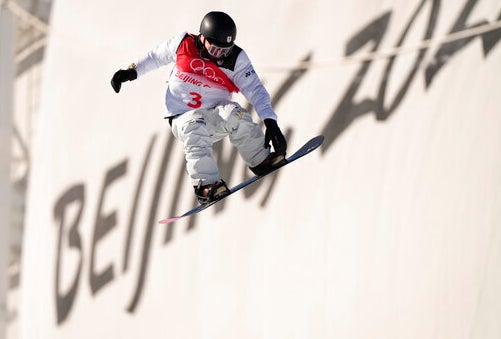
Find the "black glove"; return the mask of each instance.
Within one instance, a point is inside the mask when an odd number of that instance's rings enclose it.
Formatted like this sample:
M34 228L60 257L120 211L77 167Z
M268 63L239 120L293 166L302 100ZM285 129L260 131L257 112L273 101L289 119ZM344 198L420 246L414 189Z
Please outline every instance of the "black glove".
M270 119L264 119L264 123L266 127L265 138L265 142L264 147L269 148L271 140L274 149L276 153L286 155L287 143L285 138L277 124L276 120Z
M136 80L137 76L137 71L133 68L129 68L125 70L120 70L115 73L111 81L111 84L113 88L116 93L120 93L119 92L121 88L121 84L126 81Z

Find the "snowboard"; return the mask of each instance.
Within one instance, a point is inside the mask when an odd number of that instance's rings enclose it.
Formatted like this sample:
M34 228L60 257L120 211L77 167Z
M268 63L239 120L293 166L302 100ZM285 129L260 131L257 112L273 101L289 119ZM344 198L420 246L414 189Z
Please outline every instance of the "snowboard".
M277 167L262 175L257 175L250 178L231 188L230 193L224 196L219 199L212 201L206 204L202 204L197 206L192 209L181 215L164 219L159 221L160 224L168 224L176 221L185 217L191 216L204 210L235 193L245 187L253 183L278 170L283 167L288 165L302 157L310 153L316 149L321 146L324 140L324 136L320 135L313 138L307 142L293 154L287 158L286 157L286 162L282 165Z

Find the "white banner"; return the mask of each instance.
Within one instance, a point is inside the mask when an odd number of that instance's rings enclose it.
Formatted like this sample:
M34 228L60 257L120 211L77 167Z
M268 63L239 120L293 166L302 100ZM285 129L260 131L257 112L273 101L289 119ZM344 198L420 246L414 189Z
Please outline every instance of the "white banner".
M501 262L501 112L498 94L501 88L500 5L496 0L460 1L419 0L382 2L352 1L256 1L249 3L222 1L216 9L203 2L142 1L93 1L55 2L44 74L43 98L34 151L23 253L21 323L22 338L386 338L500 338ZM325 135L323 148L190 219L165 226L156 221L185 212L194 204L193 190L184 171L183 147L172 136L167 122L161 118L170 66L123 85L121 93L115 94L110 85L111 76L160 42L184 30L196 33L203 14L214 9L227 11L238 25L237 44L246 50L272 96L282 129L287 133L290 153L316 134ZM215 148L224 179L232 186L251 174L227 140Z

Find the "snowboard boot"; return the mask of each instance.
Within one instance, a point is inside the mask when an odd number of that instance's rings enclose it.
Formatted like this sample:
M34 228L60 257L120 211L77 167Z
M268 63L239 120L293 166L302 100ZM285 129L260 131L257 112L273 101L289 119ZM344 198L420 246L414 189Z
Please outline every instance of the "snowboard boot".
M274 169L282 166L287 163L287 162L284 155L282 154L278 154L274 152L272 152L267 158L258 165L254 167L250 167L250 169L254 174L259 176L264 175L268 173Z
M205 185L201 186L201 180L198 185L199 186L194 186L195 194L200 204L206 204L211 202L222 198L230 193L229 189L224 181L221 180L213 184Z

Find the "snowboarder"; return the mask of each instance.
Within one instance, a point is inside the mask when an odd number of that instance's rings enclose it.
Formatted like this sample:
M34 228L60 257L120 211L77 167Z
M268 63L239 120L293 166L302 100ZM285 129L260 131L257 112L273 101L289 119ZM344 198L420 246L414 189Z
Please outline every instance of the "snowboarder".
M227 136L255 175L261 175L284 163L287 146L287 142L277 123L277 116L271 105L270 97L255 71L246 52L234 43L236 36L236 25L228 14L221 12L210 12L203 17L198 35L184 32L160 44L126 69L117 70L110 83L117 94L120 90L123 82L134 80L148 72L168 64L175 63L166 93L166 109L165 116L168 120L175 138L183 142L187 171L199 202L205 204L218 199L228 194L229 190L222 178L212 154L212 145ZM259 125L252 120L249 112L232 100L232 94L240 91L254 107L259 117L264 123L266 129L264 134ZM273 145L274 152L270 152L270 140Z

